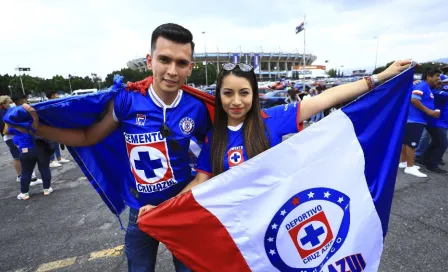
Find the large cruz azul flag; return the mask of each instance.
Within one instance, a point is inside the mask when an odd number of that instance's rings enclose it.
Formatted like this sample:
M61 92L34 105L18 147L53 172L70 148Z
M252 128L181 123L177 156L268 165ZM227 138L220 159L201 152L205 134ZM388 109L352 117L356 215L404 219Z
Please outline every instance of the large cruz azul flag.
M378 271L385 235L387 230L405 123L411 96L413 68L410 68L367 94L275 147L181 195L163 203L139 218L139 228L163 243L183 262L195 271L284 271L313 272Z

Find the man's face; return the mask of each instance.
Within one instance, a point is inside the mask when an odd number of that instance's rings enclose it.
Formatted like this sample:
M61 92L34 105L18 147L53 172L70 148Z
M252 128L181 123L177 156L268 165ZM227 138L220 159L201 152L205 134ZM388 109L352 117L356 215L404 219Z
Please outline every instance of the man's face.
M435 75L431 77L432 76L428 76L428 80L427 81L430 86L430 87L434 87L437 86L437 85L440 81L440 74L439 73L435 74Z
M184 44L179 44L159 36L156 42L156 46L151 57L148 53L147 58L147 68L153 71L153 86L157 91L168 92L177 92L185 82L187 77L191 75L193 64L191 60L192 55L192 51L190 43Z
M21 100L16 101L15 105L16 103L16 106L24 105L22 104L28 103L27 99L25 98L23 99L19 99Z
M51 99L55 99L59 98L59 94L58 93L54 93L50 98Z

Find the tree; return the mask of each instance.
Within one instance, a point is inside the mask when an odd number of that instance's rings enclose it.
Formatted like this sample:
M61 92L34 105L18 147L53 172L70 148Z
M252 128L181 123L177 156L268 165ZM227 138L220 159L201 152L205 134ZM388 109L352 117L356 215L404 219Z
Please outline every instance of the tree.
M331 77L333 78L337 77L337 73L336 69L330 69L327 74Z
M377 74L382 72L389 66L394 62L390 62L388 63L384 66L378 67L374 70L372 74Z
M415 73L420 74L421 74L427 69L431 67L441 68L444 64L445 65L444 63L430 62L426 62L424 63L418 63L420 64L416 67L415 68ZM384 66L379 67L373 71L373 74L377 74L382 72L383 71L389 66L393 63L393 61L388 63Z
M191 75L188 79L189 84L190 83L194 83L196 85L205 85L206 82L205 77L205 65L202 63L196 63L194 67ZM217 78L217 69L216 64L212 63L207 63L208 68L207 73L208 84L210 85L215 83Z
M142 72L139 70L133 70L129 68L124 68L119 71L114 71L110 73L106 76L105 83L107 87L109 87L113 85L113 79L116 74L123 76L124 78L123 82L129 82L127 81L134 82L139 81L147 77L152 75L152 71L150 70Z

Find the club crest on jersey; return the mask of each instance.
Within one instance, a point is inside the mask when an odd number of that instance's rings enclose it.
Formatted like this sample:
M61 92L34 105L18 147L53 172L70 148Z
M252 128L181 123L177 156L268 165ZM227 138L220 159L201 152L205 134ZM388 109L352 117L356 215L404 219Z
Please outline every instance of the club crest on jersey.
M142 114L137 114L136 117L136 124L140 126L144 126L146 122L146 115Z
M228 154L228 160L229 168L234 167L244 162L243 150L243 146L237 146L239 147L234 147L229 150L227 156Z
M264 244L266 253L269 259L274 266L281 271L299 271L308 272L321 271L324 266L330 259L342 246L347 236L350 225L350 214L349 197L343 193L330 188L313 188L298 193L290 198L276 213L267 228L264 239Z
M150 193L165 190L178 183L177 182L174 177L172 168L170 164L169 156L165 140L160 132L152 132L154 133L132 134L124 134L125 136L126 147L130 163L131 170L136 182L137 191L143 193Z
M179 125L179 127L181 131L184 135L189 135L194 130L195 124L193 119L188 117L184 117L184 118L180 120Z

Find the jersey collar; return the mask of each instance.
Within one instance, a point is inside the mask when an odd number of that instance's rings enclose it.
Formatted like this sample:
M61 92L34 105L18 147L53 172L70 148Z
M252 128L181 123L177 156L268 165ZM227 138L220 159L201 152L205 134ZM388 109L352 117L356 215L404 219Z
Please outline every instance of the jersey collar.
M240 125L234 126L228 126L228 129L235 132L241 129L243 125L243 123L238 124Z
M149 95L153 102L158 106L162 108L176 108L179 103L182 97L183 91L180 89L177 96L171 105L166 105L163 101L156 93L153 88L153 85L151 84L148 90Z

